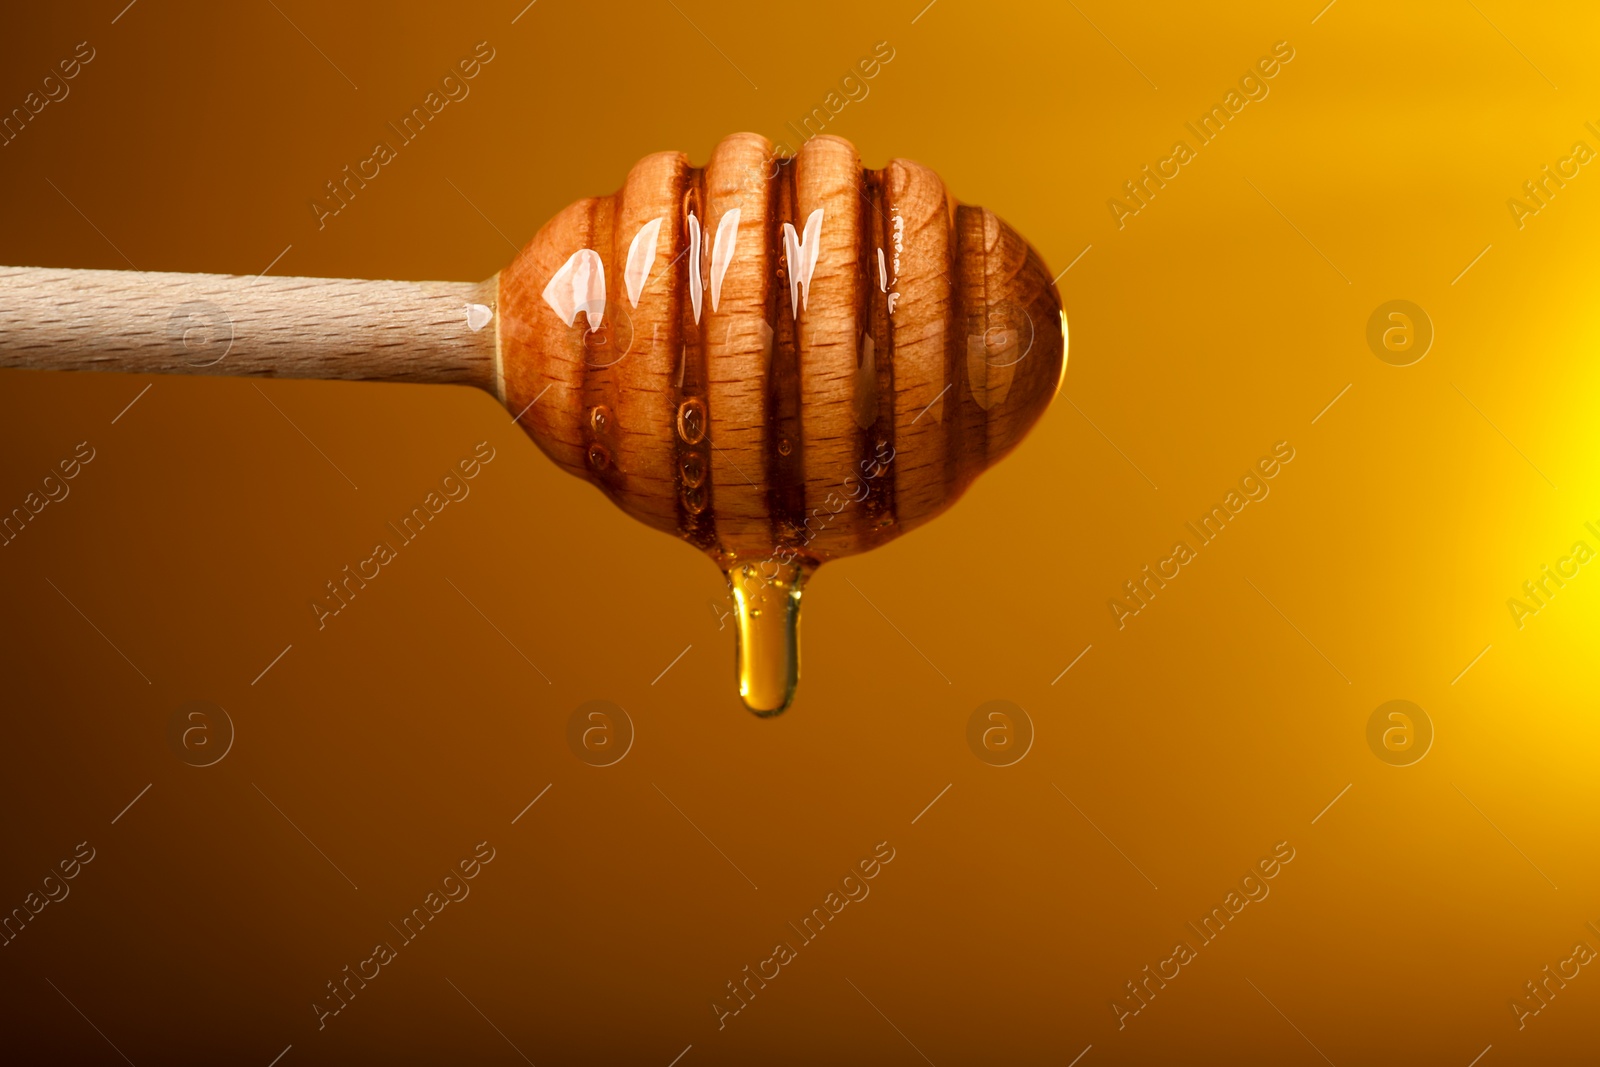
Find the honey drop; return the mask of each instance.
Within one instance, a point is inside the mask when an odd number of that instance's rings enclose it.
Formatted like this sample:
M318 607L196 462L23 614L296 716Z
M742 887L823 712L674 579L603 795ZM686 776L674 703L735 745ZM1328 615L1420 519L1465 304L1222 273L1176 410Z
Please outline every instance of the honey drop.
M768 561L766 569L777 568L775 577L766 577L748 564L725 573L735 605L736 629L736 666L741 700L752 713L764 717L780 714L792 702L799 679L799 623L803 586L813 568L799 561L784 564Z
M682 460L680 466L681 473L685 484L690 487L699 487L705 479L706 469L703 457L698 453L687 453Z
M690 397L681 403L677 416L677 429L680 437L686 444L695 445L704 439L706 426L706 414L704 401L697 397Z

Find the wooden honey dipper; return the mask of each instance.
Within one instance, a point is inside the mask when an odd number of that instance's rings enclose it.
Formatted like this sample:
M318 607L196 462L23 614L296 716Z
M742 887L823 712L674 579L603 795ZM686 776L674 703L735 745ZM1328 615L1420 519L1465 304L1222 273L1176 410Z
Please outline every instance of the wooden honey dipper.
M707 551L727 576L736 608L740 694L749 710L768 716L787 708L799 681L798 613L804 582L820 563L884 544L942 512L984 470L1016 445L1052 400L1066 367L1066 329L1059 296L1038 253L993 213L952 199L935 173L907 160L866 171L850 142L823 134L790 157L775 157L767 139L747 132L722 140L703 169L673 151L653 154L636 163L618 194L576 201L548 222L504 271L481 283L408 282L0 267L0 367L466 384L494 393L552 461L595 484L627 514Z

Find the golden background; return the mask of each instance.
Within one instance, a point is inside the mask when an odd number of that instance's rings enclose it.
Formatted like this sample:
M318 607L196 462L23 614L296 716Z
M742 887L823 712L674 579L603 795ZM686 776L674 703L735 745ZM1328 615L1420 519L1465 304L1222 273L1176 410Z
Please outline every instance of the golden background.
M1600 126L1591 6L1472 2L1194 5L835 3L769 7L710 0L615 4L210 5L111 2L10 11L0 43L0 107L10 112L83 40L95 56L0 153L0 262L18 265L457 280L487 278L562 205L618 186L635 158L671 148L703 163L721 135L748 128L795 147L791 129L884 41L894 57L829 124L875 167L900 154L935 167L957 196L1003 215L1058 270L1072 337L1063 392L1031 436L942 519L874 553L827 565L808 586L801 694L786 715L761 722L739 707L723 579L698 552L632 521L541 455L489 396L457 388L12 372L0 373L0 508L12 509L84 440L95 456L0 555L5 622L0 909L19 907L84 840L95 858L0 951L7 1048L65 1062L725 1063L1577 1063L1593 1053L1600 985L1585 966L1537 1001L1527 987L1600 938L1595 716L1599 577L1583 567L1519 625L1506 604L1581 541L1600 550L1595 284L1600 182L1585 164L1533 215L1507 206ZM320 632L307 603L482 440L496 451L470 492ZM320 230L309 203L483 40L495 51L469 89ZM1282 440L1295 458L1121 630L1108 605ZM323 1029L311 1005L483 840L496 858ZM1122 229L1109 205L1281 41L1294 56ZM620 763L588 766L567 742L572 710L599 698L626 708L636 738ZM968 747L969 718L996 698L1026 708L1035 740L1020 763L993 767ZM195 699L225 707L237 736L220 763L191 767L168 739L174 712ZM1422 761L1393 767L1368 746L1368 718L1391 699L1423 708L1435 735ZM1368 347L1368 318L1391 299L1420 306L1435 334L1421 361L1394 367ZM790 930L882 841L895 857L810 945ZM1281 841L1294 856L1211 945L1190 931ZM798 955L723 1028L710 1005L783 939ZM1129 988L1184 940L1197 952L1136 1016Z

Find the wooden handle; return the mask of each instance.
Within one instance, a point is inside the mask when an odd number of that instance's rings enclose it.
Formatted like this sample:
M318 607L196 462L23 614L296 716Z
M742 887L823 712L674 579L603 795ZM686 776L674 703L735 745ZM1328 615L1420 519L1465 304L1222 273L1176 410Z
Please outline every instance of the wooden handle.
M497 362L497 323L492 321L497 283L416 282L0 267L0 368L361 380L472 385L500 396Z

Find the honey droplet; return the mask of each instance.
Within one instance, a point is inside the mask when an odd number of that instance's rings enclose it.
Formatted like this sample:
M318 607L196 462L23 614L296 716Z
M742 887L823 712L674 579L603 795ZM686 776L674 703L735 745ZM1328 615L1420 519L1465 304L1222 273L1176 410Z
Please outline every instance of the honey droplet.
M684 506L692 514L698 515L703 512L707 506L706 495L703 488L696 486L686 486L681 495Z
M608 450L602 445L598 443L592 443L588 450L587 457L590 464L597 470L605 470L610 466L611 458Z
M680 470L685 484L691 487L699 487L703 482L706 475L706 467L704 459L699 453L688 453L683 456L680 465Z
M698 190L692 187L685 191L682 206L682 214L684 219L683 228L683 239L687 243L689 236L688 216L697 215L699 211L699 201Z
M727 573L737 620L737 670L741 700L752 713L764 717L779 714L791 704L799 679L799 627L802 590L812 568L797 560L783 566L771 560L765 568L778 567L776 577L753 577L748 566L739 569L741 574Z
M677 416L677 427L679 435L684 442L691 445L698 444L705 436L707 419L704 401L697 397L691 397L684 400L680 405Z
M610 424L610 411L605 405L597 405L590 410L589 417L591 428L596 435L606 432Z
M792 451L792 445L788 438L780 438L777 446L779 454L786 457L790 455Z

